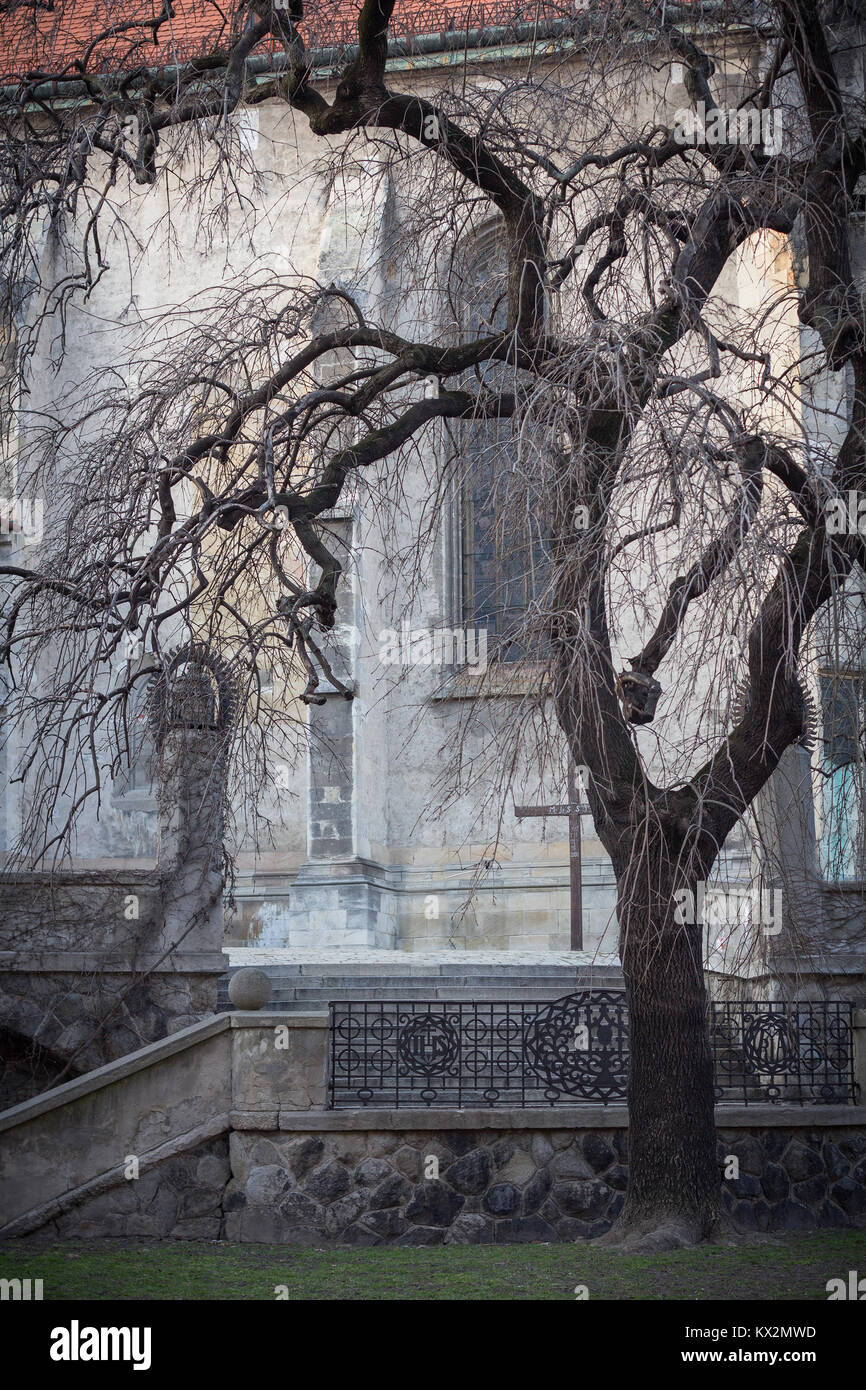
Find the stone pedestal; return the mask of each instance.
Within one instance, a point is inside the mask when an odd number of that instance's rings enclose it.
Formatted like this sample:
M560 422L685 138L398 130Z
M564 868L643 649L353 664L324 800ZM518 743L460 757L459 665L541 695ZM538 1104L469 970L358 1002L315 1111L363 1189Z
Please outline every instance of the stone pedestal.
M291 891L291 914L288 944L292 947L306 948L373 947L383 949L397 949L397 912L395 895L388 885L386 871L382 866L362 857L348 857L343 859L309 860L301 869Z

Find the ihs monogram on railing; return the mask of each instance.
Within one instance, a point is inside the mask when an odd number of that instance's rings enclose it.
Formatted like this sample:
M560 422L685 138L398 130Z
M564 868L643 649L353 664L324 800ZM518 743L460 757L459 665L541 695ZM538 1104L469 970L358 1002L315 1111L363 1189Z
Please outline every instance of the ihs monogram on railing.
M833 1002L784 1004L767 1002L751 1004L714 1004L712 1030L717 1098L726 1099L730 1092L746 1101L833 1103L854 1102L853 1020L851 1003Z
M625 1101L628 1069L628 1014L623 990L583 990L552 1003L479 1002L379 1003L344 1001L330 1005L330 1103L332 1107L469 1106L537 1106ZM852 1005L843 1002L753 1003L711 1003L711 1031L718 1103L846 1104L854 1102Z

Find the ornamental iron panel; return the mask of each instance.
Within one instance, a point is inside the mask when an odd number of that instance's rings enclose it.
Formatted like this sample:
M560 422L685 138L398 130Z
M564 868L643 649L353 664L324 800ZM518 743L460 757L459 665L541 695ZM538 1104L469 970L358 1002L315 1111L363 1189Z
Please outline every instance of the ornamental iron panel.
M330 1005L329 1064L329 1103L331 1108L468 1107L541 1107L591 1102L602 1104L626 1101L628 1063L628 1018L624 990L583 990L553 1002L338 1001ZM840 1002L798 1003L712 1003L710 1007L717 1103L845 1104L854 1102L852 1005Z
M842 1104L855 1102L852 1004L826 1001L815 1003L803 1002L713 1003L713 1041L717 1101L733 1099L743 1102Z
M171 729L226 731L231 727L237 716L238 692L236 679L230 668L206 644L191 642L170 653L161 668L155 668L150 680L149 695L149 715L152 727L158 738L162 738Z
M527 1025L524 1036L525 1059L530 1072L545 1083L545 1098L554 1103L562 1097L602 1101L623 1099L626 1094L628 1059L628 1039L627 1018L623 992L613 991L584 991L564 998L543 1008Z

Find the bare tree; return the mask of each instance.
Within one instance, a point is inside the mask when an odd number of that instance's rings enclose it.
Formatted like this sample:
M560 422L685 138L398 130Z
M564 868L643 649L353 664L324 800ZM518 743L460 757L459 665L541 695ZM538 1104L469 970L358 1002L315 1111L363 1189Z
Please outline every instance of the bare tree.
M863 488L866 372L863 302L853 278L849 216L866 163L862 92L845 85L860 6L777 0L763 5L640 3L538 13L527 38L552 40L528 62L502 63L487 86L467 81L467 68L402 92L386 71L394 0L364 0L353 44L328 48L336 83L314 81L313 61L331 11L323 4L306 21L301 0L247 0L214 10L215 41L202 56L169 68L157 65L180 0L109 26L72 59L52 65L52 42L6 78L0 102L0 269L22 377L46 333L62 356L70 306L91 294L108 266L107 244L136 255L135 189L174 185L214 216L245 204L235 177L246 158L229 117L241 105L286 104L322 143L322 164L368 188L389 169L401 186L397 241L417 247L416 279L375 319L354 293L262 268L129 334L128 361L47 408L21 410L20 490L54 489L53 521L33 567L0 566L10 586L3 644L13 717L31 732L25 760L40 769L30 792L28 834L43 856L65 842L79 806L99 793L105 750L122 759L129 694L147 671L115 659L130 642L159 666L180 640L231 650L245 683L237 765L248 771L267 743L255 672L263 654L314 703L322 676L340 683L327 658L343 558L321 520L359 479L382 509L399 505L402 480L439 424L440 448L422 532L429 535L447 488L479 463L460 440L503 420L509 467L486 462L505 534L523 534L529 501L543 519L545 565L521 639L548 672L540 686L587 781L595 827L614 865L631 1032L629 1188L618 1236L649 1248L701 1239L721 1213L701 924L681 922L676 903L709 876L727 838L805 729L804 668L810 642L866 555L862 534L828 528L828 502ZM460 235L494 216L506 249L501 312L466 327L428 308L458 294ZM730 288L732 266L767 260L767 247L790 251L794 271L779 291L744 308ZM801 422L811 384L842 372L848 391L833 433L807 447ZM657 73L676 63L698 124L686 139L665 113ZM743 656L723 677L739 694L726 713L706 701L734 636ZM37 245L47 226L63 273L45 276ZM759 139L740 138L748 115L758 113ZM766 118L781 121L782 141L766 139ZM657 679L666 666L681 673L671 690Z

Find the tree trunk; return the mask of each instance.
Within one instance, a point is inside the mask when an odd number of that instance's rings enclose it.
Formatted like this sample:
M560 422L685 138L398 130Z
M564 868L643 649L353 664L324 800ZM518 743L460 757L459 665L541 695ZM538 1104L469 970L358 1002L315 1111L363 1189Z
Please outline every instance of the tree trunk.
M624 1211L608 1242L628 1249L661 1250L694 1243L709 1236L719 1224L721 1176L717 1161L714 1119L714 1079L702 958L702 926L677 921L678 905L674 890L685 887L664 864L643 862L636 873L625 869L619 888L620 950L626 984L630 1034L630 1064L628 1086L629 1134L629 1178Z

